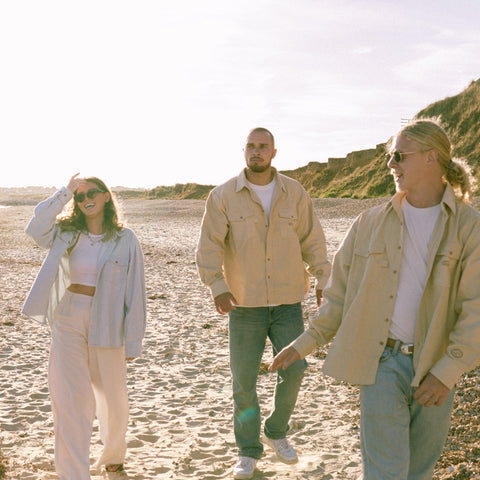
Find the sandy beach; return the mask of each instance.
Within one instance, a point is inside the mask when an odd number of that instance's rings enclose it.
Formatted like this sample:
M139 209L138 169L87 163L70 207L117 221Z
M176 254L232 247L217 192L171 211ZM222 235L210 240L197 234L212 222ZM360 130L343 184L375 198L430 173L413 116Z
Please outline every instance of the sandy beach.
M130 421L128 433L128 450L124 476L92 471L92 479L199 479L206 480L229 479L237 456L232 427L232 406L228 351L227 318L216 313L207 289L198 280L194 259L194 251L204 207L204 201L126 200L121 203L125 221L137 234L145 255L147 291L148 323L143 356L128 365L128 381L130 404ZM20 308L46 253L22 232L33 212L33 204L0 208L0 392L0 450L6 459L7 479L56 480L53 459L53 424L46 376L50 336L48 328L38 326L20 314ZM360 474L358 389L324 376L321 372L326 347L308 357L309 366L291 423L289 438L299 454L300 462L292 466L281 464L267 446L263 457L258 463L254 479L357 479ZM444 454L438 464L435 479L480 479L480 431L479 370L463 378L459 385L451 431ZM359 211L386 200L315 199L315 208L325 229L330 259ZM261 372L258 389L263 415L269 412L276 374ZM313 290L304 304L305 321L316 312ZM91 465L102 449L96 425L91 450ZM273 357L268 347L263 360L267 365Z

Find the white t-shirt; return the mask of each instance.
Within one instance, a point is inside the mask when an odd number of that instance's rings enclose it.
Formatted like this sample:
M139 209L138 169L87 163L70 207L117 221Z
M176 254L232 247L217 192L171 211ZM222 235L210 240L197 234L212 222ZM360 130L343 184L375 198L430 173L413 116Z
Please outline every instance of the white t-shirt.
M274 178L269 184L265 185L257 185L252 183L247 180L247 185L256 193L260 200L262 204L264 210L268 218L270 217L271 205L274 191L276 183L276 178ZM264 305L270 307L277 306L273 304L271 305Z
M247 185L256 193L260 200L262 204L264 211L269 219L271 208L271 204L276 183L276 178L274 178L269 184L265 185L257 185L252 183L247 180Z
M402 204L402 208L406 227L405 232L402 260L400 271L399 285L389 336L405 343L414 343L415 331L421 297L422 297L427 277L428 245L436 223L441 210L441 204L426 208L415 208L405 199Z

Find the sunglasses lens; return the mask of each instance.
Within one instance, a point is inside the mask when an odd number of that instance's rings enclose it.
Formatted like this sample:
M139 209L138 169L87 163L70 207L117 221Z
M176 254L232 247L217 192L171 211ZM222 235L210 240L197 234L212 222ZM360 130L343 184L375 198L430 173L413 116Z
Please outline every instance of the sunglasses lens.
M392 158L396 163L400 163L402 160L402 156L400 152L396 150L392 152L390 152L385 154L385 158L387 162L391 160Z
M78 193L80 194L75 194L75 201L78 203L80 203L84 201L85 199L85 194L83 193Z
M87 197L90 199L94 199L97 194L102 192L101 190L97 189L92 189L87 192Z

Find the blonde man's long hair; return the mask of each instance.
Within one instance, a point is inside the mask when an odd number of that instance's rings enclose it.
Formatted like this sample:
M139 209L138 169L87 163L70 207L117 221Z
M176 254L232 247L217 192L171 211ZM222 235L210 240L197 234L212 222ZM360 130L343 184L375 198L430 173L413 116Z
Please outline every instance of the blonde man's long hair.
M434 149L438 154L438 161L443 173L443 177L453 188L457 197L465 202L471 202L472 194L476 187L476 182L472 174L470 167L464 159L452 158L452 146L449 138L438 119L430 118L424 118L422 119L416 119L402 128L397 135L402 135L416 142L423 152Z

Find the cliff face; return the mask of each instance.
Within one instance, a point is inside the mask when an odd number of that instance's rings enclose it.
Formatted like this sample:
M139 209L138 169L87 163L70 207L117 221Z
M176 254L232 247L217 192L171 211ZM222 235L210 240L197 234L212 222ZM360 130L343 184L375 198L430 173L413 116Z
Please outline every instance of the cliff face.
M349 153L345 158L329 158L327 163L312 162L298 169L281 172L300 182L312 197L344 197L361 198L391 196L395 191L394 184L383 157L388 139L374 148ZM480 173L480 79L472 82L461 94L433 103L419 112L414 118L438 117L449 135L454 146L453 156L466 158L478 181ZM212 186L189 184L170 187L157 187L149 192L149 198L206 198Z
M383 158L387 144L383 143L376 146L376 148L352 152L344 158L329 158L327 164L312 162L307 166L294 170L281 172L301 182L312 197L344 197L361 198L387 196L395 193L394 185Z
M393 195L395 189L392 179L383 157L387 143L382 143L371 149L353 152L349 153L345 158L329 158L327 164L313 163L295 170L281 172L296 179L302 183L312 197L344 197L361 198L387 196ZM438 117L449 135L454 146L453 156L466 158L478 181L480 172L480 80L472 82L464 91L457 95L434 103L419 112L414 118Z
M177 184L174 186L162 186L156 187L148 192L148 198L178 199L206 199L210 190L215 187L211 185L201 185L194 183L190 183L186 184Z

